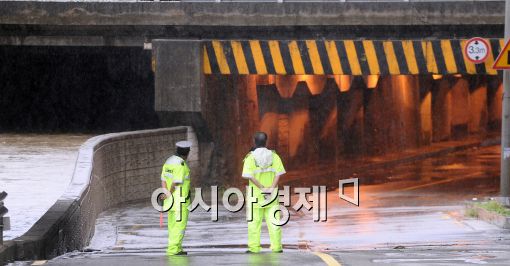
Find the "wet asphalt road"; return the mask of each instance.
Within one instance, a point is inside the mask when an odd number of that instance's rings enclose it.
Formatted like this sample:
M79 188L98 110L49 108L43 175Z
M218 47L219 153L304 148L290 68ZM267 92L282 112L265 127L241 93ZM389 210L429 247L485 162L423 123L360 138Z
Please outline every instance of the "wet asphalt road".
M184 242L185 249L190 253L185 258L165 257L166 229L159 226L159 215L145 202L112 209L103 213L97 222L96 231L89 248L97 251L69 253L43 264L48 265L205 265L397 265L507 265L510 260L510 232L478 220L463 217L463 202L474 197L496 195L498 190L499 147L485 147L402 165L388 169L381 169L358 173L358 177L382 178L387 181L374 185L362 185L360 189L360 207L355 206L339 199L338 190L327 194L328 218L326 222L314 223L311 211L291 212L290 222L283 227L283 241L285 250L284 254L273 254L266 249L264 253L255 255L244 254L247 237L247 227L244 212L231 213L220 207L219 222L211 222L209 213L202 210L191 213ZM267 230L263 227L262 244L269 244ZM292 205L297 200L294 195Z
M243 250L210 250L198 249L200 250L189 249L191 255L185 256L173 256L169 257L161 255L161 253L131 254L114 254L95 256L80 256L68 259L59 259L45 263L44 265L79 265L94 266L123 265L129 266L142 265L178 265L182 266L193 265L290 265L325 265L323 260L319 257L309 252L291 251L279 254L270 253L250 254L244 254Z

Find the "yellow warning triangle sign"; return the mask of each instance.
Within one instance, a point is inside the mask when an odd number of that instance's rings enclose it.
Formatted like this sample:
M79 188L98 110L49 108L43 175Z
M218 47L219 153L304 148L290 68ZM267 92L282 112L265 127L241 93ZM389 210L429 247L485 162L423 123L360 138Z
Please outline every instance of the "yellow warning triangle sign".
M493 69L503 70L506 69L510 69L510 40L508 40L495 61L493 65Z

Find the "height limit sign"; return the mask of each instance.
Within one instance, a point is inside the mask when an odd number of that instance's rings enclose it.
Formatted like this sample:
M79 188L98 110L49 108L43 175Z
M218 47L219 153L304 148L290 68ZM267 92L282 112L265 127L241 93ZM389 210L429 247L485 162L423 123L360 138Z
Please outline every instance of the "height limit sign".
M488 57L490 50L489 42L484 39L479 37L475 37L467 41L466 44L464 51L466 58L470 61L476 64L483 63Z

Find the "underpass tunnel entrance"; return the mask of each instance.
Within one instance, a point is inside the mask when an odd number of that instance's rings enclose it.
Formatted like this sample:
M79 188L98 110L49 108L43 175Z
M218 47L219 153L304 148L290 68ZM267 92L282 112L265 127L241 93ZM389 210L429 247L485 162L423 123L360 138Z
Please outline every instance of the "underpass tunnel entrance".
M480 139L499 134L501 118L502 79L485 68L484 73L402 74L398 73L361 74L355 75L346 71L342 74L295 74L295 68L288 74L240 74L239 68L235 74L233 68L239 65L234 55L231 63L228 58L229 52L224 50L225 58L221 59L213 46L204 49L206 56L204 70L206 74L203 92L204 117L213 136L216 152L221 155L215 163L219 174L233 184L241 183L240 175L242 160L252 147L252 134L257 131L265 131L269 137L268 148L276 150L289 170L283 181L298 180L302 184L313 184L319 178L331 179L333 185L340 178L348 178L353 174L352 166L367 161L377 162L378 158L389 156L440 142ZM273 54L265 60L266 64L273 57L273 69L277 64ZM230 74L221 73L221 69L229 68ZM363 180L367 183L377 183L379 180ZM256 58L252 63L256 67Z
M242 166L242 160L252 146L252 134L257 131L265 131L269 137L268 147L278 152L289 171L285 179L298 179L304 177L349 177L352 173L349 168L349 164L428 145L436 142L474 138L483 138L490 134L500 134L502 83L498 76L445 76L441 77L402 75L358 77L354 76L298 75L250 75L228 76L211 75L206 77L205 117L222 159L218 168L225 177L236 178Z
M151 53L140 47L73 46L72 46L0 46L0 132L110 132L154 128L158 127L159 123L154 107L154 76L151 66Z

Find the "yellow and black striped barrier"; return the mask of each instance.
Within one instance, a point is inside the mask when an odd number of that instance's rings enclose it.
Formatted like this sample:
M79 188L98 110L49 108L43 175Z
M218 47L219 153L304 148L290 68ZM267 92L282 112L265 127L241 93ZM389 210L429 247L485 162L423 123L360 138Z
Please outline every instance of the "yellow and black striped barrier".
M463 53L467 40L450 39L446 40L396 40L390 41L368 40L224 40L205 41L203 49L204 62L203 69L205 74L267 74L290 75L311 74L322 75L326 74L345 75L369 75L373 74L386 75L409 74L483 74L496 75L497 71L492 68L492 64L504 45L504 39L490 39L491 50L485 63L475 64L467 60Z

